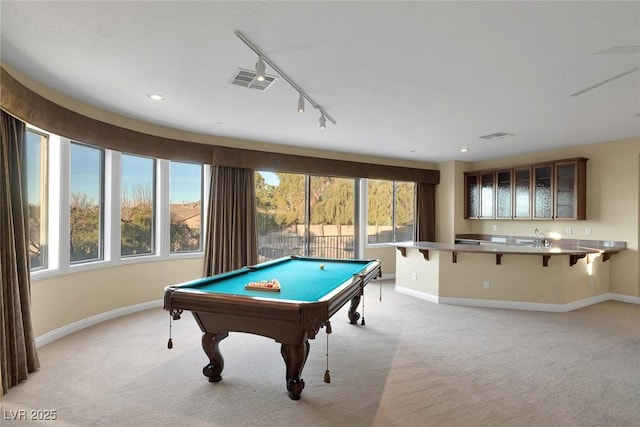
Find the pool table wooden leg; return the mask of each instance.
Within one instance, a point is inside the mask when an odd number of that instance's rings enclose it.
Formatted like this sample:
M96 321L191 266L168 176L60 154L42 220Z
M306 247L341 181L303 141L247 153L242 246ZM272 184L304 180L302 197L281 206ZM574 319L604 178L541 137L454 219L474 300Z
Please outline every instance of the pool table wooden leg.
M299 400L301 393L305 386L304 380L300 376L307 358L309 351L310 345L307 339L305 339L302 345L281 344L281 353L286 365L286 384L289 396L292 400Z
M203 368L203 374L209 378L209 382L217 382L222 379L221 374L224 367L224 360L219 350L219 342L228 337L228 331L220 331L216 334L212 333L204 333L202 339L202 346L205 353L209 357L210 363Z
M350 308L348 312L348 316L351 324L356 324L360 317L360 313L356 311L360 303L361 299L361 295L359 294L358 294L351 299L351 303Z

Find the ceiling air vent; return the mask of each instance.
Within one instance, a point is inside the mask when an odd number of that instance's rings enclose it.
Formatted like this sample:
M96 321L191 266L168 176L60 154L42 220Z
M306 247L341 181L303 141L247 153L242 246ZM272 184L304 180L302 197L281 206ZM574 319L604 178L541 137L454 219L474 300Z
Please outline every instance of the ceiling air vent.
M251 89L265 90L269 88L275 81L277 77L269 75L265 75L265 81L256 81L256 72L252 70L243 69L239 68L236 73L233 77L231 83L237 85L250 88Z
M509 137L513 136L515 135L510 133L504 132L497 132L492 134L481 136L479 138L488 140L492 140L508 138Z

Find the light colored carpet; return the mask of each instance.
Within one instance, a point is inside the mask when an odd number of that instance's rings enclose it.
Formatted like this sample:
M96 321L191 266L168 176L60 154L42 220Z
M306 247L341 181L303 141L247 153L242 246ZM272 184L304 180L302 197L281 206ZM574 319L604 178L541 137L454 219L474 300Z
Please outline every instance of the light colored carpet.
M2 403L2 426L302 426L640 426L640 306L610 301L564 314L437 305L396 293L391 282L384 282L380 303L378 283L366 287L366 327L347 324L346 307L332 318L333 333L330 337L330 366L332 383L324 384L326 338L323 330L311 344L310 355L302 375L307 385L299 402L288 399L279 344L268 338L234 332L219 345L226 361L221 383L209 383L200 371L208 360L200 347L200 331L189 312L173 324L174 349L166 349L169 314L158 308L102 323L40 348L41 370L6 394ZM9 420L17 410L56 410L56 422Z

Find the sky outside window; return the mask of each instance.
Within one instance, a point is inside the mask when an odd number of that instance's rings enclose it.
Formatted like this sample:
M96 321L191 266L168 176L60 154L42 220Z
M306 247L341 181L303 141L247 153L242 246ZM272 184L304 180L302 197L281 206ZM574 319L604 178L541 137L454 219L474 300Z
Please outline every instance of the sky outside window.
M197 202L201 200L202 176L202 165L176 162L171 162L170 172L171 178L170 204L180 204Z
M71 163L70 167L71 175L71 193L86 194L88 199L95 203L99 203L101 191L102 163L102 150L79 144L71 143Z

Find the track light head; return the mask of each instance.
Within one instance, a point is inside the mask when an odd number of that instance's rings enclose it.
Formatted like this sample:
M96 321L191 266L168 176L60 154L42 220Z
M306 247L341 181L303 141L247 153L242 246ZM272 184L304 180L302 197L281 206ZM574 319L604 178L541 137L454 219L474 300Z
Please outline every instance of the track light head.
M305 101L303 96L301 92L299 97L298 104L298 112L303 113L305 109Z
M320 128L321 129L325 129L326 127L326 119L323 113L322 112L319 120Z
M256 80L259 81L264 81L265 77L266 67L262 56L259 56L258 61L256 64Z

